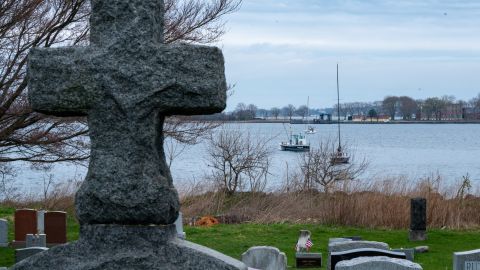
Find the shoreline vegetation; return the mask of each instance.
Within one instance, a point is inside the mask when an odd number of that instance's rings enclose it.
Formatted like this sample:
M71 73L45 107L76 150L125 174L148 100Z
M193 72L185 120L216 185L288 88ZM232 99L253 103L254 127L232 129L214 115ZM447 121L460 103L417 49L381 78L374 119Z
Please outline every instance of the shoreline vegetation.
M329 226L346 226L376 229L408 229L410 220L410 198L423 197L427 199L427 225L429 229L472 230L480 230L480 190L473 191L468 181L446 185L438 175L414 182L398 178L375 180L368 184L352 181L341 183L327 193L318 189L304 189L294 181L275 190L267 191L255 191L228 193L215 186L212 182L204 181L178 187L185 224L193 224L202 216L215 216L221 223L228 224L313 224ZM69 188L59 185L42 198L31 196L14 197L0 201L0 207L15 209L29 208L67 211L71 217L75 217L74 201L76 189Z
M342 120L341 123L344 124L368 124L366 125L374 124L378 124L382 125L387 124L480 124L480 120L423 120L419 121L411 120L404 120L386 121L388 122L380 121L348 121ZM198 120L199 121L213 122L226 123L259 123L274 124L272 123L287 124L300 125L304 124L333 125L338 123L335 121L329 121L309 122L300 120L298 121L291 121L288 119L277 119L279 120L271 119L253 119L251 120ZM193 118L192 122L198 121L194 119Z

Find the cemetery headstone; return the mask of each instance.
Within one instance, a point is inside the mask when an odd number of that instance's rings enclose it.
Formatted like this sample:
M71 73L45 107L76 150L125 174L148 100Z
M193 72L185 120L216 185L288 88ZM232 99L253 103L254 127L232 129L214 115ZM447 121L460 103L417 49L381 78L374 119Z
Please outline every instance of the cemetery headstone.
M41 210L37 211L37 233L40 234L44 234L45 232L45 225L44 216L46 212L45 210Z
M309 251L309 250L313 244L313 243L311 240L311 232L307 230L301 230L300 233L299 238L296 245L296 251L299 252L305 252Z
M391 249L391 251L397 252L401 252L405 253L406 257L407 260L414 261L415 255L415 249L413 248L401 248L397 249Z
M186 239L186 234L183 230L183 215L180 211L177 220L175 222L176 229L178 237L182 239Z
M14 233L16 242L26 242L26 234L37 234L37 215L35 210L31 209L20 209L15 211L14 220Z
M352 239L348 238L330 238L329 240L329 244L333 243L342 242L346 242L353 241Z
M242 254L242 262L248 267L265 270L287 270L287 259L286 254L275 247L265 246L257 246L249 248L246 252Z
M480 249L468 251L460 252L455 252L453 255L453 270L480 270Z
M27 234L26 237L26 248L33 247L46 247L47 242L46 241L46 235L44 234Z
M0 247L7 247L8 245L8 221L5 219L0 219Z
M30 247L28 248L16 249L15 252L15 262L17 263L25 259L38 253L43 252L48 250L48 248L44 247Z
M422 270L422 268L419 264L406 260L380 256L378 257L359 257L351 260L347 260L339 262L336 266L335 270L397 270Z
M360 249L369 248L383 250L388 250L390 249L388 245L388 244L382 242L370 241L341 241L343 242L338 242L330 243L328 246L328 252L329 252L327 260L327 268L328 270L335 269L331 267L331 254L334 252L340 252L353 250Z
M360 257L372 257L381 256L400 259L406 259L406 254L402 252L394 252L389 250L370 248L361 248L355 249L345 251L337 252L332 252L330 255L330 269L335 269L336 265L340 262L345 260L349 260Z
M311 232L307 230L301 230L300 233L299 238L296 245L296 252L295 256L296 262L296 268L306 268L321 267L322 263L322 253L309 253L310 249L313 245L311 238Z
M426 221L427 202L425 198L412 198L411 201L411 211L410 226L409 237L410 241L425 241L427 238L426 227L427 219Z
M56 211L49 211L44 214L45 231L47 244L62 244L67 243L67 216L66 212Z
M296 268L320 268L322 265L322 254L320 253L296 253Z
M226 106L226 84L223 55L219 48L184 44L165 45L163 35L165 9L163 0L91 0L90 33L90 45L86 47L46 48L34 48L29 52L27 72L30 104L35 111L58 116L87 116L91 146L89 169L85 180L76 195L76 214L80 224L80 236L77 242L62 245L16 264L12 269L70 269L74 266L78 269L118 269L248 269L242 262L212 250L177 238L174 223L178 216L180 205L163 149L163 124L166 116L220 113ZM48 237L48 225L45 219L45 229Z

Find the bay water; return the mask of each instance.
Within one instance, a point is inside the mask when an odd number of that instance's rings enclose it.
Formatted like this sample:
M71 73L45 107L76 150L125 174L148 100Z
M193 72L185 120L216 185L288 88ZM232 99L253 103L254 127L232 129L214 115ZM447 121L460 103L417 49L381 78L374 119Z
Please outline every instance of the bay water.
M368 170L360 177L365 180L376 178L401 176L414 180L433 175L441 175L445 181L453 183L468 174L474 187L478 189L480 185L480 125L474 124L345 124L341 126L342 139L354 153L356 159L366 158L369 163ZM268 187L274 189L282 185L288 171L292 172L297 169L302 153L280 151L279 142L287 140L290 132L296 133L305 130L305 125L293 125L273 123L226 123L223 128L237 132L248 132L254 137L269 139L267 146L273 151ZM177 186L188 185L193 181L200 181L208 175L211 169L208 165L207 142L202 142L196 145L186 146L173 161L171 169L174 182ZM14 182L27 192L43 190L46 178L52 176L57 183L74 179L83 179L87 171L86 167L63 164L55 165L47 176L44 172L31 169L27 164L19 163L15 165L18 171ZM337 140L337 126L333 124L314 125L318 132L307 136L313 149L322 141ZM176 142L167 142L171 144Z

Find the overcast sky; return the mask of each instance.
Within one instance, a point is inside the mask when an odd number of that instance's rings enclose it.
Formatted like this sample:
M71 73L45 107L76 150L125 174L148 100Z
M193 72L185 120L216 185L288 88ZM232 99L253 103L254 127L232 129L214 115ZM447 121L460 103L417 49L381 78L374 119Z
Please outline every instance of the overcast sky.
M340 85L342 102L380 100L389 95L407 95L416 98L425 98L431 96L454 95L460 99L469 99L480 93L480 1L452 0L244 0L239 11L227 17L227 32L218 45L224 50L228 83L236 84L234 95L229 100L227 110L233 110L238 102L253 103L263 108L280 107L290 103L297 106L305 103L309 95L311 108L328 107L336 102L336 62L340 64Z

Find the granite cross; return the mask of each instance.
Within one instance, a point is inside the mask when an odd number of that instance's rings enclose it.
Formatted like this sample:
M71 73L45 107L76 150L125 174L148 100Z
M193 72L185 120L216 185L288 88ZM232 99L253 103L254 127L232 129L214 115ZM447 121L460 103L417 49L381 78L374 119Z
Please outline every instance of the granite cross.
M175 114L189 115L219 112L224 109L226 100L226 86L223 56L218 48L213 47L186 45L163 45L163 27L164 5L162 0L92 0L90 47L37 48L30 51L28 67L29 99L34 110L57 116L88 116L91 144L91 159L86 179L76 196L76 212L81 224L124 224L128 225L163 224L173 224L178 214L179 202L164 155L162 130L165 116Z

